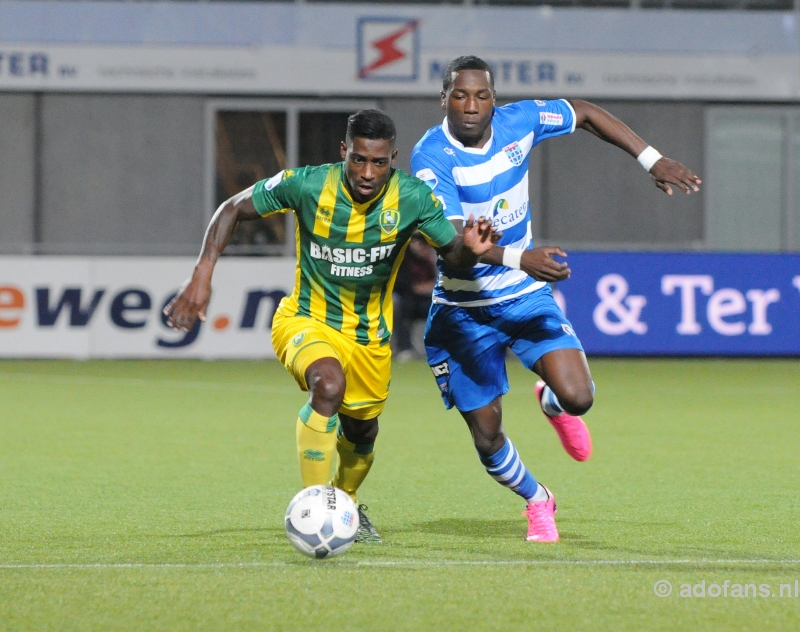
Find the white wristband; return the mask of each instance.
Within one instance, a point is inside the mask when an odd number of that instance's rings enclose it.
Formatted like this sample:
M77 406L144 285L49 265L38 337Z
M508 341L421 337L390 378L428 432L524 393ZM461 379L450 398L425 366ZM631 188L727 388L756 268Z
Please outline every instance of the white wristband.
M649 172L654 165L662 156L656 149L651 146L647 146L637 157L637 161Z
M505 247L503 253L503 264L504 266L516 269L521 269L521 259L524 249Z

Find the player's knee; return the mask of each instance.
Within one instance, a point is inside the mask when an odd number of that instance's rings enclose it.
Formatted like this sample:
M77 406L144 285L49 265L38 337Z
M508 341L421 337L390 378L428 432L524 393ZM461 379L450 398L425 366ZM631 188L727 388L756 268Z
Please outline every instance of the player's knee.
M502 448L506 441L506 438L502 430L490 430L482 429L482 431L473 431L472 434L475 448L481 458L485 458L494 454Z
M379 426L377 418L366 420L356 420L340 414L340 421L345 438L349 441L356 444L371 444L375 443L379 430Z
M308 385L311 396L312 406L316 403L320 405L333 410L332 415L340 408L344 397L346 382L343 373L339 372L325 372L312 375Z
M345 388L345 381L343 377L335 376L330 376L320 379L316 384L314 390L314 395L327 402L336 403L338 408L341 404L344 396Z
M558 394L558 399L561 406L566 412L572 415L579 416L584 414L589 411L593 404L593 394L591 388L577 388L573 389L568 389L566 393Z

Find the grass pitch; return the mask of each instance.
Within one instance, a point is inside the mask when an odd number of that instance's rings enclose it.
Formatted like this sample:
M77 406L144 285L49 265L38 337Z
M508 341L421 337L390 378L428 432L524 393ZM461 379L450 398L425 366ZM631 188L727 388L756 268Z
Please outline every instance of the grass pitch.
M485 475L457 412L445 412L427 367L420 362L396 366L372 470L360 496L385 541L382 545L356 545L341 558L317 562L298 555L283 536L283 511L300 484L294 448L294 421L305 398L277 362L0 362L0 630L308 630L312 629L431 630L797 630L800 606L794 583L800 579L800 476L798 472L800 363L790 360L597 360L590 362L598 389L595 407L587 417L596 449L589 463L573 463L534 403L533 378L517 365L510 366L512 391L504 400L506 428L532 472L556 494L561 543L549 545L526 543L522 501ZM754 584L758 597L714 597L712 585L731 591L734 584ZM665 579L673 588L669 597L657 597L654 584ZM687 584L706 597L680 597Z

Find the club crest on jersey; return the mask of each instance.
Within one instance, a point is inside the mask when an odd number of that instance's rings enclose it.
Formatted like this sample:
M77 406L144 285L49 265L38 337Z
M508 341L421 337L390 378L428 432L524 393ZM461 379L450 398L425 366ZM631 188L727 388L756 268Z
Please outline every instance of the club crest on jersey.
M400 216L398 211L394 209L386 209L381 212L379 220L380 226L383 232L388 235L395 231L399 224L399 220Z
M503 148L503 150L510 161L514 166L519 166L523 163L524 157L522 150L518 143L515 141Z

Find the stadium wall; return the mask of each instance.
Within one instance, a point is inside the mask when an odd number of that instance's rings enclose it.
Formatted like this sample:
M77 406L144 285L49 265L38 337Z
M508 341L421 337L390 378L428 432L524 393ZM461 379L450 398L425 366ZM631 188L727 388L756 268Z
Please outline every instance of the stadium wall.
M49 94L0 94L0 113L6 113L0 133L3 149L0 159L8 164L0 172L3 194L0 207L4 222L0 247L4 253L189 255L197 252L211 209L203 195L206 187L203 156L214 152L205 143L204 95L163 95ZM530 179L532 230L541 243L559 243L569 248L616 247L655 249L701 248L703 237L703 195L667 197L655 189L636 162L617 149L581 132L542 144L532 152ZM600 100L600 104L625 121L667 155L674 156L703 174L704 104L694 103L643 103ZM398 123L399 168L407 170L411 149L427 128L441 122L442 112L436 99L384 98L378 102Z
M213 131L209 129L208 104L227 100L292 99L314 104L333 96L371 99L398 121L399 167L407 169L411 147L426 129L443 118L437 100L442 69L451 57L466 52L480 54L494 64L499 98L561 97L590 98L621 118L657 148L701 173L726 177L708 159L709 111L723 103L750 104L754 111L739 113L740 120L757 123L766 102L786 120L769 125L800 130L794 103L800 100L800 31L794 14L741 12L626 11L577 9L295 3L112 3L21 0L0 5L0 183L2 187L0 253L180 255L193 253L214 206ZM787 153L781 166L754 156L748 189L757 200L776 172L787 174L771 198L772 232L766 240L757 222L742 221L752 207L730 186L713 205L706 186L700 195L667 197L657 191L629 157L581 133L543 145L531 155L532 231L540 243L556 243L571 249L726 249L787 251L800 250L800 180L791 171L800 158ZM784 147L800 146L800 134L785 132ZM742 181L734 164L728 181Z
M37 205L36 172L36 97L32 94L0 94L0 156L0 216L2 223L0 230L0 252L9 253L30 253L36 239L35 222L35 210Z

